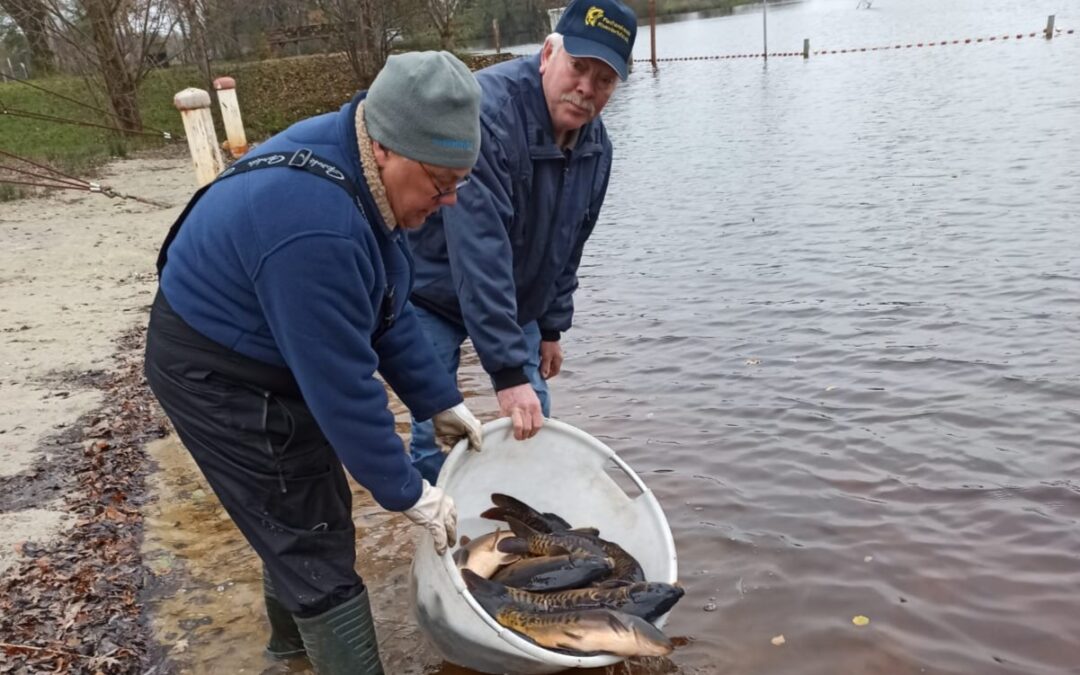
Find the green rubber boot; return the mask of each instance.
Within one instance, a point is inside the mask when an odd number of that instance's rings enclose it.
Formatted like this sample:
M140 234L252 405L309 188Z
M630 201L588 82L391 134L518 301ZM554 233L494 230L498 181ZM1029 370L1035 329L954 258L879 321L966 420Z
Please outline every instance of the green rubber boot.
M278 601L271 581L264 569L263 578L264 601L267 615L271 628L271 634L265 650L268 655L276 659L284 659L298 657L304 655L306 650L300 632L292 615Z
M320 615L308 618L295 617L297 624L310 661L319 675L385 675L379 655L377 641L366 587L361 594Z

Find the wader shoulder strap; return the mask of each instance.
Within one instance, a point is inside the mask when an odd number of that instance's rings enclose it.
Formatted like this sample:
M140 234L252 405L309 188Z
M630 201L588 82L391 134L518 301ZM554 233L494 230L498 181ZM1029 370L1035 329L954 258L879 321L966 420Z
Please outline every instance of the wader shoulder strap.
M226 178L259 169L279 167L299 169L330 181L348 193L359 210L364 214L365 218L371 222L369 215L365 212L360 194L355 185L342 170L330 162L312 153L310 149L302 148L292 152L280 152L266 154L237 162L221 173L215 180L196 191L180 215L171 227L159 252L157 263L157 270L159 278L167 261L167 252L192 209L205 193L210 186Z

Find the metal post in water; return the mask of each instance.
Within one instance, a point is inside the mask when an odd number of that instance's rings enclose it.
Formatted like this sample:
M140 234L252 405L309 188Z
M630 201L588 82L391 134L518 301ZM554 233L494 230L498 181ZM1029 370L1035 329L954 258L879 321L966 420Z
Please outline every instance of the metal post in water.
M1056 15L1049 15L1045 31L1045 35L1046 39L1052 39L1054 34L1055 18Z
M809 39L804 39L803 48L803 58L808 60L810 53L810 43Z
M651 62L653 70L657 69L656 52L656 5L655 0L649 0L650 34Z
M768 56L767 39L767 4L768 0L763 0L763 58L767 61Z
M493 32L494 36L494 42L495 50L496 54L501 54L501 43L499 26L499 22L497 18L494 18L492 21Z

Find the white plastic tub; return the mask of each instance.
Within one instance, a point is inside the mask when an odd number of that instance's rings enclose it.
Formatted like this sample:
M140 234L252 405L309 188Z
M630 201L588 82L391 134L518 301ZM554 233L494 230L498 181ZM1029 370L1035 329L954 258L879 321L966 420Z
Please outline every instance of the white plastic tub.
M479 513L492 506L490 494L497 491L518 498L539 511L558 513L575 527L598 526L601 537L619 544L639 561L648 580L674 583L677 579L677 559L670 528L657 500L635 473L608 446L580 430L556 420L548 420L535 438L522 442L513 440L511 420L504 418L485 425L484 450L480 453L467 452L464 441L453 448L437 481L455 500L459 516L458 534L476 538L504 524L479 518ZM612 656L575 657L541 648L499 624L469 594L452 558L453 548L441 557L436 554L428 532L420 531L410 582L414 613L421 628L447 661L485 673L523 675L553 673L572 668L604 667L622 660ZM628 477L622 483L635 486L640 493L629 496L604 468L614 464ZM666 615L655 623L662 628Z

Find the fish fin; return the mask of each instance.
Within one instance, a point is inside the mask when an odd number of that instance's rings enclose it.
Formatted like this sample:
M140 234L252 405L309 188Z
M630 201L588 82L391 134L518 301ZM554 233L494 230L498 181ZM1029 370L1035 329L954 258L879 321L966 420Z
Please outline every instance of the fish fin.
M559 647L558 650L565 652L570 656L581 657L586 657L603 656L614 655L614 653L609 651L585 651L564 647Z
M501 493L492 493L491 497L492 503L497 506L509 509L521 511L536 511L523 502L511 496Z
M638 641L643 641L652 645L662 655L670 654L674 648L670 638L648 621L640 617L609 609L609 625L615 631L627 631L633 633Z
M495 551L500 537L501 531L501 526L495 530L495 536L492 541L491 547L491 551Z
M546 512L541 515L551 524L557 526L552 529L555 530L560 530L567 531L571 530L571 525L566 520L554 513ZM587 529L595 529L593 528L584 528Z
M575 528L567 530L568 533L591 537L599 537L599 530L594 527L583 527L581 528ZM555 515L553 514L544 514L547 515Z
M460 539L459 540L459 546L465 547L471 540L467 535L461 535Z
M552 544L549 549L548 554L550 556L558 556L569 555L573 552L562 545Z
M601 582L595 583L593 587L605 589L615 589L630 585L632 582L622 579L608 579Z
M538 526L537 530L546 533L569 530L571 526L566 520L553 513L540 513L534 508L522 501L511 496L494 492L491 496L493 504L502 508L504 513L516 517L520 520L529 520L543 524L542 530Z
M474 595L480 593L495 596L501 595L505 593L505 586L497 582L486 579L469 569L465 568L460 570L461 575L470 593Z
M631 629L627 621L621 617L628 616L615 611L605 610L598 610L605 612L608 625L614 632L618 633L630 631Z
M498 521L505 521L506 517L509 515L506 510L500 507L492 507L487 509L480 514L481 518Z
M525 538L539 534L535 529L527 525L518 519L512 516L508 516L506 520L514 534L518 537Z
M497 541L496 548L501 553L524 555L528 553L528 542L522 537L515 536Z

